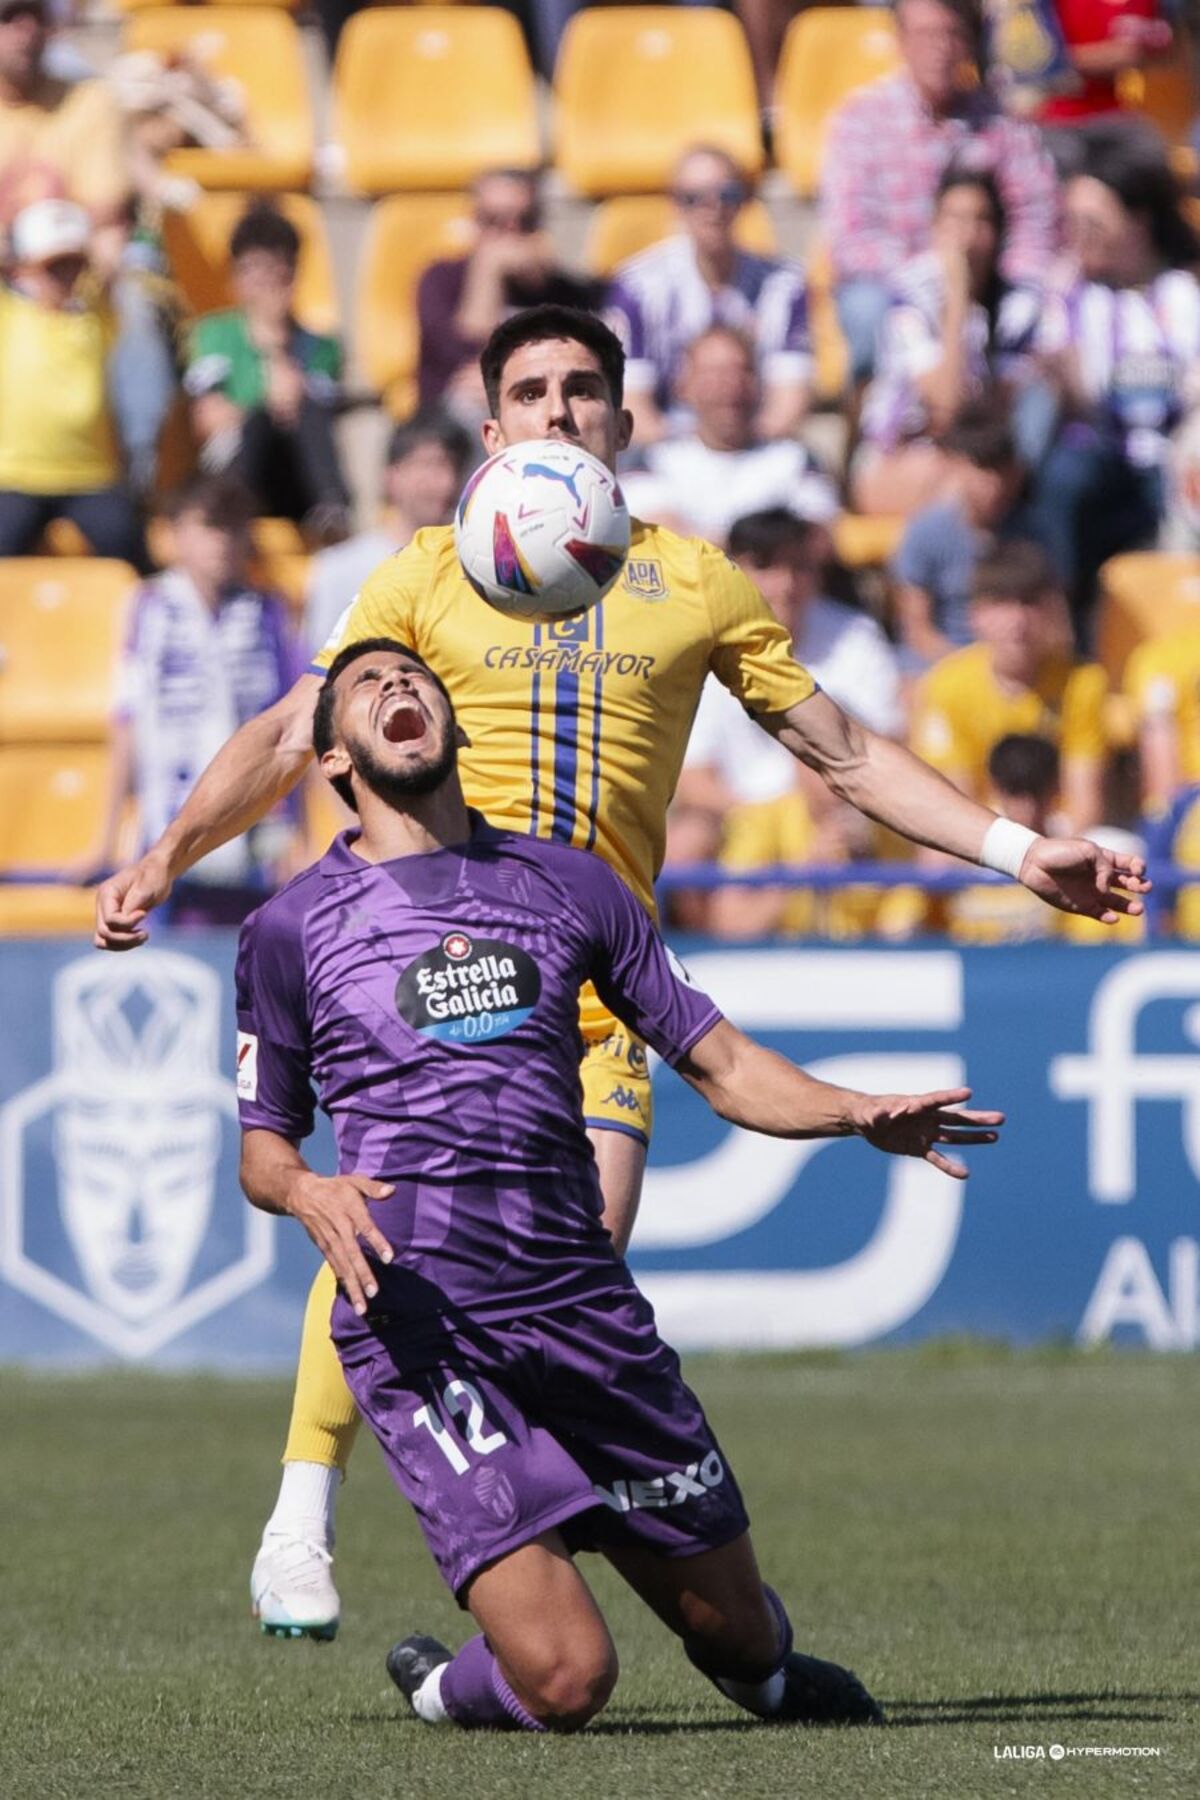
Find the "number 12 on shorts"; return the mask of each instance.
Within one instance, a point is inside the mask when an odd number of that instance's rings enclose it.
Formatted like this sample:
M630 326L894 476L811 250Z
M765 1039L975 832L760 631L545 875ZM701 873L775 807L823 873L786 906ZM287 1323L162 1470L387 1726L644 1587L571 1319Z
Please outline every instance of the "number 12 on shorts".
M448 1424L447 1415L460 1419L462 1435L468 1447L478 1455L489 1455L509 1441L502 1430L488 1430L482 1396L472 1382L454 1377L444 1388L440 1408L436 1403L424 1405L413 1414L412 1423L427 1429L454 1472L459 1475L466 1473L471 1465Z

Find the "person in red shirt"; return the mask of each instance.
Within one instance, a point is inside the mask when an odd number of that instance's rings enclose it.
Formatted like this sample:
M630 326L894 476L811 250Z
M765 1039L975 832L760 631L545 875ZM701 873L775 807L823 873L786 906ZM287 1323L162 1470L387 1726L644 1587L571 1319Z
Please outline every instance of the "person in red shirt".
M1069 126L1118 111L1117 77L1123 71L1142 67L1168 54L1174 45L1173 27L1162 15L1160 0L1052 0L1075 78L1066 90L1050 94L1037 110L1036 117L1045 126Z

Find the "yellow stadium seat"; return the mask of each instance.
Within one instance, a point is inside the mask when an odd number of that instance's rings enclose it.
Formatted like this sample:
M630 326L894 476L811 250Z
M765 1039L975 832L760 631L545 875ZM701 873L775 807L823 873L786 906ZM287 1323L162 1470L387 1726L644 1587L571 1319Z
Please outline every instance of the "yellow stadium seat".
M83 744L9 745L0 746L0 872L29 871L50 874L74 859L89 854L102 819L110 752L106 743Z
M680 154L694 143L723 147L749 175L757 174L763 162L758 105L749 54L741 27L732 15L710 7L624 6L577 11L566 28L555 74L555 166L570 187L587 196L665 191Z
M672 202L666 194L617 196L602 202L592 212L584 254L585 265L597 276L610 276L621 263L676 231L678 227ZM736 220L735 237L740 249L768 255L777 253L778 245L771 217L761 200L754 198L743 207Z
M1109 560L1100 571L1101 592L1096 629L1097 654L1114 682L1119 684L1128 655L1141 641L1200 624L1200 556L1147 551L1128 553Z
M126 602L138 579L126 563L108 559L32 558L0 560L0 743L86 742L105 738L112 706L114 668L125 620Z
M372 195L402 190L462 189L483 171L496 168L535 168L540 160L534 78L517 20L497 7L469 6L374 7L351 16L342 35L334 70L335 137L346 154L346 180L355 190Z
M74 886L37 883L5 884L0 881L0 937L80 937L90 940L94 924L95 908L95 889Z
M360 265L356 327L357 351L366 382L382 394L395 417L405 416L414 404L419 342L415 302L417 285L424 269L434 260L466 254L474 238L469 199L464 194L395 196L374 206Z
M880 6L816 7L800 13L789 26L781 54L775 89L776 121L775 158L801 196L812 196L818 185L826 132L832 114L851 91L893 71L900 62L891 11Z
M251 194L204 193L186 213L166 211L162 224L171 270L192 312L198 315L232 306L233 297L230 279L229 242L234 228L255 197ZM312 331L337 334L341 328L329 241L321 208L309 195L279 194L275 203L301 234L295 308L298 321Z
M905 517L887 515L871 516L843 513L832 522L832 534L835 550L840 561L849 568L884 567L896 552L906 524Z
M185 7L153 7L131 15L124 33L127 48L171 53L185 50L218 75L236 80L245 96L250 145L226 150L186 148L171 152L166 163L171 173L190 176L205 188L264 190L306 189L311 180L314 145L314 128L299 31L285 11L261 6Z
M1191 44L1180 34L1169 61L1121 72L1117 77L1117 91L1122 108L1137 112L1147 118L1161 133L1170 146L1190 151L1191 132L1200 109Z

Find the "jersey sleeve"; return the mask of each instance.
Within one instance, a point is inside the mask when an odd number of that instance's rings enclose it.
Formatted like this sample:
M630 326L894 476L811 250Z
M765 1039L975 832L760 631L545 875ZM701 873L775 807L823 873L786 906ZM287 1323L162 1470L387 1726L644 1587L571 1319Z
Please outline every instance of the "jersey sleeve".
M338 618L326 641L314 655L310 672L323 675L341 650L356 642L375 637L390 637L418 651L417 615L420 600L428 592L435 573L437 542L429 543L430 534L422 530L403 550L383 561Z
M240 1123L243 1129L267 1129L295 1143L307 1137L314 1127L314 1095L310 1080L311 1058L302 943L298 931L288 929L279 908L270 904L248 918L240 934L236 970L237 1044L237 1092Z
M1105 710L1108 692L1106 671L1098 664L1084 664L1072 673L1064 700L1061 749L1064 758L1071 757L1098 761L1104 758L1108 748L1108 737L1105 724Z
M723 1017L711 999L694 987L625 883L597 857L586 857L587 873L575 889L593 951L589 973L604 1004L673 1066Z
M713 633L709 665L715 675L752 714L780 713L810 697L818 687L811 674L794 659L789 633L776 620L756 588L728 557L709 545L701 545L701 575Z

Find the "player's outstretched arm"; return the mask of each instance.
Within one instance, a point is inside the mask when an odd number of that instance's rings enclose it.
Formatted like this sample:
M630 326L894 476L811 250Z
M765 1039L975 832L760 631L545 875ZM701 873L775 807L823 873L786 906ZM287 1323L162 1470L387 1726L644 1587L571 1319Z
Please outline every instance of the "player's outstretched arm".
M782 714L765 717L761 723L797 757L821 776L832 791L867 815L917 843L1011 874L1042 899L1064 912L1084 914L1111 925L1123 914L1141 914L1149 887L1142 860L1105 849L1083 838L1020 840L1007 822L1000 843L989 836L997 815L965 795L906 748L859 725L819 691Z
M320 1177L309 1168L293 1142L263 1127L243 1130L240 1169L241 1186L249 1201L261 1210L298 1219L329 1265L359 1315L366 1313L368 1301L378 1292L378 1285L362 1246L366 1245L384 1263L393 1261L393 1249L371 1218L366 1201L390 1197L394 1186L356 1172L332 1178Z
M676 1067L723 1119L768 1135L795 1138L860 1136L884 1152L921 1158L955 1179L966 1179L967 1166L938 1148L995 1142L1005 1117L1001 1112L963 1109L972 1092L968 1087L915 1095L870 1095L819 1081L723 1020L694 1045Z
M95 946L102 949L127 950L146 942L145 918L151 909L167 898L176 879L207 854L263 818L298 782L312 756L312 719L321 678L305 674L283 699L240 727L206 768L177 817L153 846L136 863L117 872L97 890Z

